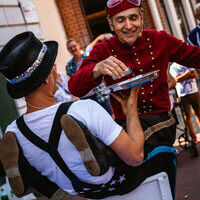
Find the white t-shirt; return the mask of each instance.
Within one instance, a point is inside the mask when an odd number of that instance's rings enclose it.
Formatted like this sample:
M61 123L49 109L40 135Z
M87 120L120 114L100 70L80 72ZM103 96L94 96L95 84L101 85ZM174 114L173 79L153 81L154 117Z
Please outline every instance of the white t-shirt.
M87 126L91 133L100 139L106 145L110 145L119 135L122 129L99 104L91 100L81 100L73 103L70 107L67 113L71 115L80 121ZM72 186L70 181L63 173L50 157L49 154L43 151L34 145L26 139L18 129L15 121L8 126L6 131L10 131L14 132L17 138L26 158L30 163L34 167L43 175L48 177L51 181L56 183L59 187L71 194L76 194ZM79 153L73 145L68 139L63 130L61 136L59 143L58 150L63 159L68 166L71 171L81 180L87 182L96 184L107 183L112 177L114 172L114 168L110 167L108 171L104 175L95 177L90 175L85 168L82 160ZM42 139L47 142L49 138L49 135L55 114L60 103L45 109L28 114L24 115L24 119L28 127L37 135Z
M178 82L176 85L176 89L178 97L182 97L188 94L190 94L198 92L198 89L196 79L189 79L187 80L186 80L182 82ZM174 77L176 77L182 74L187 70L190 69L188 70L193 71L196 69L192 68L188 68L184 66L180 65L176 63L173 63L170 67L170 74Z
M58 88L54 95L54 99L55 98L57 102L66 102L73 101L73 95L70 94L68 87L68 82L66 74L63 74L59 73L60 77L62 81L62 82L59 86L57 83L58 87Z
M174 103L174 99L173 95L175 94L175 89L171 89L170 91L169 89L169 96L171 107L171 111L173 109Z

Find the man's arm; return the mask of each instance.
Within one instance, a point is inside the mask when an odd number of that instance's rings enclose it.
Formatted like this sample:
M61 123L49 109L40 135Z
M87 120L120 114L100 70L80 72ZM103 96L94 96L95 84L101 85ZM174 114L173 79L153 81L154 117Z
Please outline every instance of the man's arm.
M129 96L120 97L115 95L114 96L122 105L123 110L125 115L126 115L127 125L127 134L126 132L122 130L120 134L116 139L110 146L111 149L116 152L121 159L129 165L134 165L132 166L139 165L143 161L144 155L144 135L139 119L137 109L137 97L139 89L140 88L132 88L132 89Z
M187 42L192 45L196 45L200 46L200 40L199 42L200 32L200 28L198 27L197 27L191 31L187 38Z
M93 48L98 42L103 41L106 39L106 37L105 39L106 34L102 34L98 36L86 47L86 52L91 51L92 48L93 50Z
M191 72L188 68L184 73L176 77L174 77L176 81L176 82L180 82L190 79L197 78L197 74L196 70L192 71Z
M124 72L129 70L127 66L117 59L115 57L111 56L107 58L106 57L108 53L109 52L105 52L105 48L101 45L99 44L98 43L90 53L89 57L85 59L80 67L80 69L73 75L69 81L69 91L75 96L81 97L88 93L90 90L94 88L100 84L104 75L108 75L112 77L117 76L115 77L119 78L124 76Z
M102 45L96 45L90 53L89 57L83 60L83 61L78 71L71 77L69 81L68 86L70 93L74 95L74 96L81 97L87 94L90 90L94 88L100 84L102 80L102 77L98 78L100 79L94 81L92 77L92 74L93 68L102 58L101 59L101 54L98 54L99 51L104 53L105 55L104 49L100 46Z
M176 85L176 81L174 77L170 74L169 69L168 67L167 74L168 82L169 90L173 88L175 88Z

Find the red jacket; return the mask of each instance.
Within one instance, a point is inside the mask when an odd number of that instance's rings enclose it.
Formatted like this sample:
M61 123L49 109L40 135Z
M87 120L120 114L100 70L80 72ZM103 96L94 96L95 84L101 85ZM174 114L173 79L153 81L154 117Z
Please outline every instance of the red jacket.
M168 34L164 31L159 32L153 30L149 31L143 31L142 36L138 38L134 45L135 46L129 46L120 42L117 36L115 36L110 39L96 45L91 52L88 58L84 60L80 68L77 72L69 81L69 89L72 94L80 97L84 95L93 88L99 85L103 77L96 81L92 80L92 71L94 66L99 62L111 56L114 56L123 62L126 66L130 66L136 75L146 73L155 70L160 70L160 74L159 77L151 82L145 84L141 87L138 98L138 104L139 114L143 114L167 112L170 110L170 104L168 92L167 71L169 62L176 62L182 65L196 68L200 67L200 48L196 46L191 46L184 42ZM116 119L125 119L120 104L111 96L110 99ZM107 86L108 85L133 77L130 75L114 81L111 76L103 76Z

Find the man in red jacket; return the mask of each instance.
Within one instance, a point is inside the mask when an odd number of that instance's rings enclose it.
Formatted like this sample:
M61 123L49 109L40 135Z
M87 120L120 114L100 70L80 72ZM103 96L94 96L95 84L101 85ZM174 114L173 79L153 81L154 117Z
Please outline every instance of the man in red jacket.
M82 96L101 83L103 78L108 86L109 85L131 78L133 75L124 76L129 66L135 75L143 74L155 70L160 70L159 77L152 81L143 85L140 90L138 98L138 111L141 121L142 126L144 130L146 141L145 145L149 147L144 149L151 149L156 146L163 145L171 145L174 143L176 130L175 126L175 122L170 112L170 104L168 92L167 74L167 70L169 62L176 62L185 66L192 67L196 67L200 66L200 49L196 46L191 46L180 40L168 34L164 31L158 32L154 30L142 30L143 22L143 10L140 0L108 0L106 9L108 16L108 20L111 30L115 31L116 35L109 39L95 46L91 52L89 57L85 59L77 73L69 80L69 89L72 94L76 96ZM116 121L122 125L125 121L125 117L122 111L120 103L111 96L110 99ZM112 77L117 77L117 81L115 78Z

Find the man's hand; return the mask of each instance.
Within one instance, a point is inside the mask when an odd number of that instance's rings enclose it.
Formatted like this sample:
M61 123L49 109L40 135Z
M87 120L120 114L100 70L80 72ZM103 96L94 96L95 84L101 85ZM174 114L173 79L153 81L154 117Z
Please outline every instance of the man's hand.
M108 75L112 77L112 78L116 77L117 78L123 78L121 77L125 76L125 72L129 71L129 68L122 62L116 58L112 56L111 56L106 59L96 64L94 67L92 75L94 80L98 79L101 75Z
M122 109L125 116L127 116L127 112L136 112L137 110L137 105L138 93L140 89L141 86L136 86L138 87L133 87L132 89L119 92L118 94L112 94L112 95L117 101L121 103Z
M197 70L192 71L188 69L186 71L180 75L176 77L175 78L176 82L182 82L189 79L196 79L198 76L197 72L195 71Z
M126 116L126 130L128 134L126 134L123 130L117 138L110 146L118 155L121 159L129 165L136 166L141 164L143 160L144 156L144 133L141 126L138 115L137 108L137 99L140 86L136 86L129 90L129 93L126 91L121 92L120 95L114 94L112 95L121 103L123 111Z

